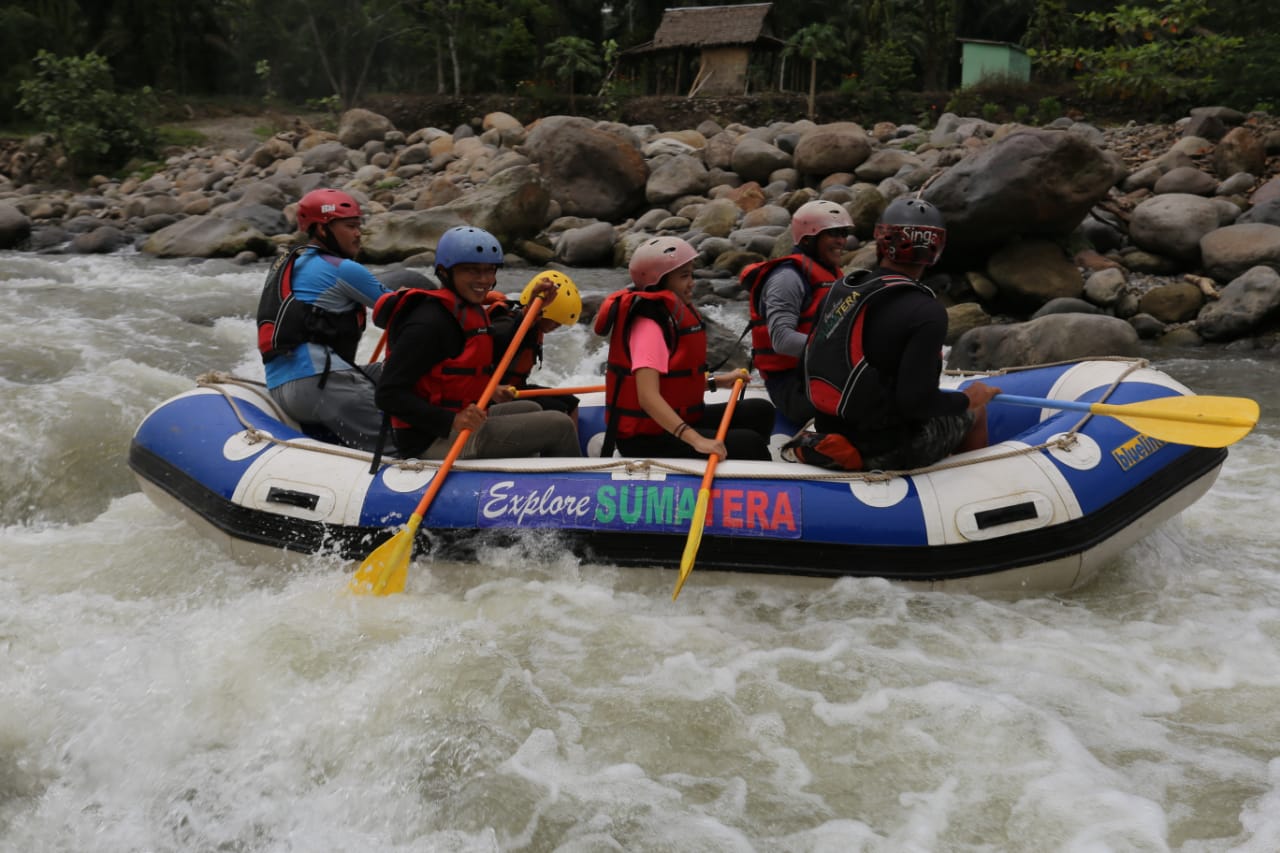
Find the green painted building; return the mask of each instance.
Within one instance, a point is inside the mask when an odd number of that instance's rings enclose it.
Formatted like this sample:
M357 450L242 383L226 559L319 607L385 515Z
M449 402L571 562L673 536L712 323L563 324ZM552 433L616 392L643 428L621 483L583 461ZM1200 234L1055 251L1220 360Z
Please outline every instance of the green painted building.
M961 61L962 65L961 86L966 87L976 84L984 77L1003 77L1025 82L1030 80L1030 58L1022 47L1013 43L970 39L959 39L962 45Z

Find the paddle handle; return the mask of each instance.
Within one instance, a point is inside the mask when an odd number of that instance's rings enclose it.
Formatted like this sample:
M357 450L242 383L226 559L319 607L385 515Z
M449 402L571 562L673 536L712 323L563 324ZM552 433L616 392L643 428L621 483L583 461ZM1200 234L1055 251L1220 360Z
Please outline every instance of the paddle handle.
M719 425L715 437L716 441L723 443L732 420L745 380L740 378L735 381L732 391ZM701 483L700 490L708 490L714 478L714 473L720 459L719 454L711 453L708 458L708 464Z
M594 393L606 391L606 385L597 385L595 386L583 386L556 388L536 388L522 389L512 388L513 396L518 399L551 396Z
M524 317L476 405L481 409L485 409L496 390L502 377L518 350L520 344L537 318L543 301L542 296L536 296L529 304ZM423 517L443 484L445 477L461 453L473 431L465 429L460 431L448 453L413 513L419 520Z
M389 329L384 329L377 343L368 363L373 364L378 362L386 345L388 339Z

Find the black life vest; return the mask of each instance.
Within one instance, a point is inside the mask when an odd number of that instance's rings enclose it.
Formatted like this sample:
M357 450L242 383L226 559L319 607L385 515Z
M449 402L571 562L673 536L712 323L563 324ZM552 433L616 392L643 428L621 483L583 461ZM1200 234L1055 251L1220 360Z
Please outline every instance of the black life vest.
M879 274L858 270L832 286L811 334L804 356L805 384L808 398L818 412L836 416L859 429L884 429L902 422L894 413L890 400L896 376L869 364L864 348L864 326L868 304L878 303L894 294L916 289L934 297L930 289L910 277L893 273Z
M824 299L838 275L806 255L797 253L756 263L744 267L740 277L740 285L750 293L750 324L752 340L752 364L766 378L771 375L800 368L800 358L779 354L773 349L763 305L763 283L774 270L783 264L790 264L795 267L809 289L809 295L798 320L796 331L808 336Z
M358 346L366 324L366 313L363 305L344 312L330 312L296 298L292 289L292 275L299 253L315 246L305 245L295 249L273 263L267 275L257 311L258 348L264 363L285 354L305 343L315 343L326 347L354 366Z
M655 320L662 329L670 354L668 372L659 377L660 396L688 423L694 426L701 421L706 383L707 334L702 319L694 307L685 304L670 290L642 291L630 287L606 297L598 312L594 327L596 334L609 337L606 382L607 418L611 437L626 438L642 435L661 435L665 430L641 408L628 343L632 321L640 315ZM609 454L613 450L606 439Z

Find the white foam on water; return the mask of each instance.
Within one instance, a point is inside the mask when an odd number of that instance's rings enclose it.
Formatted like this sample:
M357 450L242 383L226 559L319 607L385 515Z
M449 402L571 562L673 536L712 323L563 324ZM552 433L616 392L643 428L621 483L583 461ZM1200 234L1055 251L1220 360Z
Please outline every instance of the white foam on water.
M536 532L509 547L484 547L476 564L418 558L404 595L365 599L344 592L352 565L332 558L300 558L292 568L237 564L142 497L121 459L141 414L209 368L253 374L252 314L263 270L154 264L118 258L37 259L0 256L0 307L53 284L103 294L54 293L45 377L3 383L4 514L0 526L0 850L490 851L507 850L892 851L1101 850L1274 851L1280 835L1280 561L1275 546L1277 429L1266 419L1280 398L1265 382L1243 391L1238 373L1267 365L1234 358L1188 364L1189 384L1208 393L1256 394L1263 401L1264 424L1234 448L1218 484L1178 520L1136 545L1080 594L1007 601L907 590L881 580L808 581L696 572L673 604L674 571L603 566L572 557L553 533ZM601 352L584 326L548 335L547 385L599 383ZM37 349L37 326L9 312L6 340Z

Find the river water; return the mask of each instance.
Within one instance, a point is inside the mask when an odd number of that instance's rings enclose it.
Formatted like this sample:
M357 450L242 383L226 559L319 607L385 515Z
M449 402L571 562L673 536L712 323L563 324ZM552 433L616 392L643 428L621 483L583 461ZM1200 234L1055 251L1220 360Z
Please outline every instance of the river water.
M1280 375L1275 358L1232 352L1151 351L1157 365L1202 393L1254 396L1264 407L1261 426L1235 447L1216 486L1188 512L1127 552L1081 593L1009 601L909 591L879 580L807 581L693 574L677 604L669 600L674 571L625 570L578 561L546 538L484 553L480 564L415 563L406 594L373 600L344 594L347 567L316 558L291 570L234 563L141 496L125 462L131 431L149 409L212 368L260 378L251 321L265 269L226 264L0 254L0 456L0 851L1077 851L1280 851L1280 556L1274 519L1280 514ZM602 354L584 327L550 335L545 382L597 383ZM621 285L616 271L575 272L586 291ZM518 291L529 274L504 270L500 287Z

